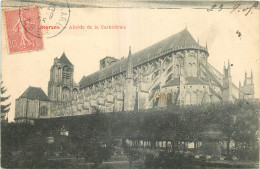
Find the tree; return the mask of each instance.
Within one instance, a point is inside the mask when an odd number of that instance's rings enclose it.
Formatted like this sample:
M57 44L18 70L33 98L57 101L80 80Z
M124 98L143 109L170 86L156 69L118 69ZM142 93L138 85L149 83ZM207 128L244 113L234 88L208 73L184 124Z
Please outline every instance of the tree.
M112 156L114 149L114 145L113 140L111 137L108 125L107 117L106 115L101 113L97 110L96 112L90 115L88 115L88 118L84 119L85 118L80 119L80 122L76 124L71 128L70 133L70 139L71 137L73 143L75 143L78 154L82 154L84 157L86 162L92 162L94 163L94 167L97 167L101 165L103 161L107 160Z
M132 147L126 146L124 148L124 152L128 158L129 164L129 168L131 169L132 167L132 162L135 161L139 160L141 158L142 154L137 150L130 148Z
M235 120L235 131L233 137L233 138L235 142L235 153L238 158L244 160L258 160L258 154L259 156L258 149L259 151L258 142L259 134L258 136L259 126L258 118L259 116L259 103L257 104L253 103L255 102L248 101L239 101L236 106L238 106L239 110L236 115Z
M10 98L10 95L5 97L2 95L6 93L7 89L2 85L3 83L3 81L1 81L1 94L0 98L1 108L1 121L5 120L6 118L7 113L10 111L10 107L11 103L5 104L3 103Z
M7 124L1 126L1 161L2 167L7 168L17 168L17 167L13 161L13 159L12 152L16 151L17 152L22 152L20 153L25 154L28 152L25 145L29 144L28 143L28 140L32 134L33 132L33 126L32 124L18 123L5 123ZM26 159L25 155L21 156L22 159Z
M24 158L26 162L26 167L31 168L43 168L43 166L46 166L47 158L44 154L46 152L47 148L47 144L46 137L39 131L34 129L34 131L28 135L28 137L24 146Z

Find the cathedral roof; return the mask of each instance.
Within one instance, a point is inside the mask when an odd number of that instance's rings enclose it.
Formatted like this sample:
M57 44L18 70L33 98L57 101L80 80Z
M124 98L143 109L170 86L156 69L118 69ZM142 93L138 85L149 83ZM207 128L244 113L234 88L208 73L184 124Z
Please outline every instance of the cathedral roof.
M60 62L65 64L68 65L73 66L73 65L68 59L65 54L66 53L63 53L59 60Z
M189 30L185 29L184 30L152 45L132 55L133 61L133 66L137 66L138 65L143 64L157 57L167 53L172 52L169 50L180 50L186 48L190 48L201 49L206 51L206 48L199 46L199 45L194 39L188 31ZM121 72L126 71L127 63L127 58L125 58L105 68L90 75L86 76L83 77L80 82L80 87L84 87L105 79L109 77L117 74Z
M205 85L208 84L204 81L196 77L186 77L185 80L185 85ZM169 81L162 87L175 86L180 84L180 82L179 78L175 78L175 79Z
M26 90L20 97L21 98L34 99L32 100L37 99L38 99L42 101L49 101L49 98L48 97L41 88L35 87L33 87L29 86Z

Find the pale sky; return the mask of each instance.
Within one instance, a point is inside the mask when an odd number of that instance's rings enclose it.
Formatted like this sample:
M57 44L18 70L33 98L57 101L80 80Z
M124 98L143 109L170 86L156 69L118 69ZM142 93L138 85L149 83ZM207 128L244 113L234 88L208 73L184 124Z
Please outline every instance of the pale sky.
M259 22L259 10L254 10L247 17L242 13L234 13L230 14L230 10L207 12L206 9L113 9L91 8L93 9L73 8L71 11L71 15L68 26L86 25L115 25L126 26L126 30L74 30L66 29L56 37L48 39L43 38L44 49L40 51L34 51L15 54L7 54L6 33L2 18L2 59L1 66L4 85L8 89L7 93L11 96L10 100L12 104L9 116L9 121L12 121L14 117L15 99L19 97L30 86L41 87L47 95L48 82L50 77L50 69L53 64L55 57L60 57L64 51L67 57L75 67L74 76L75 81L78 83L83 76L91 74L99 69L99 60L107 56L113 56L117 58L128 55L128 47L131 46L134 53L184 29L186 24L188 30L196 41L199 37L199 42L204 47L207 41L209 54L208 62L222 73L224 63L230 59L230 63L234 65L231 71L233 83L238 84L240 79L243 85L245 69L250 76L251 69L253 70L256 96L259 98L260 73L259 64L260 53L259 52L260 41ZM236 33L238 30L243 35L240 39Z

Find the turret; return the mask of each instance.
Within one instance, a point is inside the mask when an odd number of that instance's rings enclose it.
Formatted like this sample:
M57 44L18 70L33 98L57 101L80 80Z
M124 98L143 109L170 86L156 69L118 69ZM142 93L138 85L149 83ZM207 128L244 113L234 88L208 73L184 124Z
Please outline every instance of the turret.
M224 62L223 75L224 73L223 82L223 86L222 97L223 101L230 101L234 100L232 98L232 84L231 71L230 62L228 59L228 64L226 69L226 66Z
M230 78L231 74L230 61L228 58L228 75Z
M253 74L251 69L251 75L252 76L248 77L246 71L245 74L245 78L244 82L243 91L244 99L253 99L254 97L254 89Z
M228 59L228 64L227 69L224 61L224 66L223 71L224 77L231 77L231 71L230 62Z

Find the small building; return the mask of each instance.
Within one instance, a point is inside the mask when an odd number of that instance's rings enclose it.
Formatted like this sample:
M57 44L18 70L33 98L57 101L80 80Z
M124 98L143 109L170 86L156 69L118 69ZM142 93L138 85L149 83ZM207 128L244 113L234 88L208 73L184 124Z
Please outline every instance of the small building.
M45 118L50 118L51 116L51 103L48 96L47 96L41 88L37 87L33 87L29 86L23 94L17 99L16 98L15 107L15 121L18 122L28 122L33 123L34 119Z

